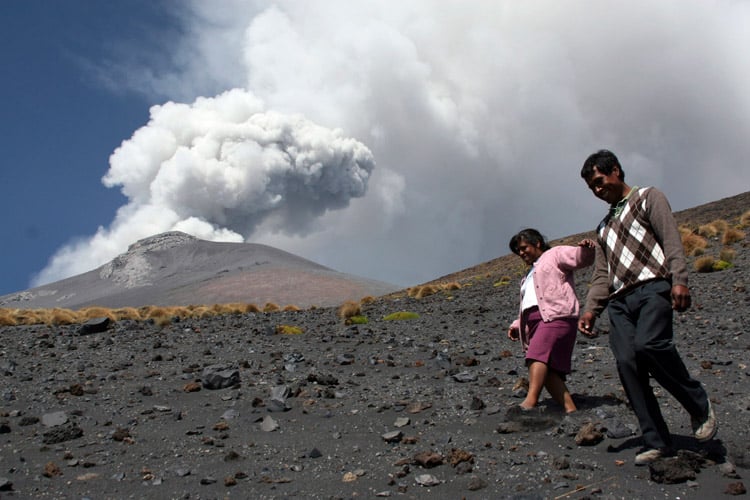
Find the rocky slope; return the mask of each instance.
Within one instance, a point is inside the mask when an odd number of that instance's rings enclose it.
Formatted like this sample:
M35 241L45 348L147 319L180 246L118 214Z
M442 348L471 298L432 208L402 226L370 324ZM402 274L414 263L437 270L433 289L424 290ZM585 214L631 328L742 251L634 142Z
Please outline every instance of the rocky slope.
M706 385L721 423L717 439L700 446L691 436L689 417L667 392L659 390L662 407L680 452L679 458L637 468L632 461L640 443L609 351L606 319L599 322L600 335L593 339L579 338L569 385L581 411L565 419L554 403L545 398L538 413L519 415L510 410L521 401L525 371L519 345L506 339L505 330L517 311L517 266L508 258L508 268L467 272L461 290L443 291L418 300L399 293L362 306L369 323L345 326L333 308L179 321L162 328L149 323L120 322L97 334L76 326L5 327L0 330L0 498L425 498L715 498L743 492L750 469L749 316L750 304L750 238L735 244L734 266L721 272L691 275L694 308L676 317L676 342L690 371ZM418 313L417 319L390 321L383 318L398 310ZM300 335L277 334L279 325L298 326ZM586 292L587 270L578 274L579 296ZM501 284L499 277L509 274L512 284ZM747 204L733 207L739 214L750 208Z

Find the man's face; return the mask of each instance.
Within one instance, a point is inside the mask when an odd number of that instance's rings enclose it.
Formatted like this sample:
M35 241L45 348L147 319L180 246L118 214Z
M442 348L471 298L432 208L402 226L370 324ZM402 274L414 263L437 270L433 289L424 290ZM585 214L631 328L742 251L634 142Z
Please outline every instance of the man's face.
M596 197L612 205L620 201L624 195L624 183L620 180L618 176L620 172L619 167L614 167L609 175L605 175L599 171L598 167L594 167L592 176L586 181L588 186Z

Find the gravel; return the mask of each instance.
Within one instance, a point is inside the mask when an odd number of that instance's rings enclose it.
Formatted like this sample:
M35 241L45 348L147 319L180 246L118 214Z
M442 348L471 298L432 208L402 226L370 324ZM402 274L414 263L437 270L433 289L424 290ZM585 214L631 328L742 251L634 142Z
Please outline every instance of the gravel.
M80 326L26 326L0 327L0 498L130 498L425 498L702 498L743 494L750 465L749 323L750 269L747 239L735 245L734 267L716 273L690 275L694 308L675 317L676 343L690 372L705 384L721 424L717 439L700 445L691 436L689 415L660 387L657 394L680 453L651 467L636 467L632 461L640 445L635 419L626 402L609 349L606 317L599 321L600 335L590 340L579 335L569 385L580 411L567 418L546 394L538 410L520 413L511 409L522 401L526 371L520 347L504 335L517 309L517 274L505 285L492 273L462 280L463 287L417 299L400 292L362 306L368 324L345 325L334 307L175 321L163 327L147 322L117 321L101 332L81 334ZM417 319L386 322L385 315L400 311L417 312ZM303 334L277 334L277 325L300 326ZM589 269L578 273L579 298L584 296Z

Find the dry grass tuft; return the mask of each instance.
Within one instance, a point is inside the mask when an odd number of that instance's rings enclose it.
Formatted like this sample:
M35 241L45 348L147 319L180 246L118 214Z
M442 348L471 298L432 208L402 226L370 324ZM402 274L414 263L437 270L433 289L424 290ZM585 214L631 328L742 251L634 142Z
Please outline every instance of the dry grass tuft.
M190 311L190 315L195 318L201 319L213 317L215 315L211 308L207 306L200 306Z
M24 309L15 309L12 314L18 324L21 325L41 324L45 323L47 314L45 310L41 309L34 309L30 310Z
M439 290L435 287L430 285L423 285L425 286L416 287L416 290L413 296L418 299L420 299L434 294Z
M13 310L11 309L2 308L0 311L0 326L17 326L18 322L16 318Z
M695 260L694 267L695 271L701 273L705 273L712 272L715 261L714 257L710 256L704 256Z
M353 301L346 301L339 307L338 311L338 315L340 319L347 320L354 316L361 315L361 304Z
M79 318L83 319L84 321L96 318L106 317L113 321L116 321L117 317L113 309L103 307L99 306L91 306L78 310L77 314Z
M714 224L710 223L711 224L704 224L698 227L697 234L705 238L711 238L716 237L719 233L719 229Z
M695 256L701 254L708 245L708 240L702 236L691 231L681 228L680 230L682 243L686 256Z
M452 291L457 290L459 290L461 287L460 283L459 283L455 281L453 282L446 283L440 286L444 290Z
M185 307L171 307L153 306L148 308L147 313L143 318L151 321L158 326L164 327L172 323L173 319L176 317L188 317L192 312Z
M66 325L75 324L80 322L75 313L68 309L54 308L56 309L49 310L45 316L43 323L50 325Z
M142 306L138 308L137 309L138 312L141 318L146 319L150 317L152 311L158 308L155 306L150 305L148 306Z
M112 310L115 320L140 320L142 319L139 312L136 308L132 307L125 307L116 309Z
M434 284L428 284L411 287L407 289L407 296L419 299L435 294L440 291L451 291L461 289L462 285L455 281L453 282Z
M727 246L742 241L746 236L744 232L739 229L729 227L724 230L721 241L723 245Z
M244 313L245 305L244 303L227 303L222 306L220 314L225 314L238 315Z
M716 219L709 224L713 225L717 230L717 233L721 233L725 231L730 226L728 222L722 219Z
M364 305L369 304L375 302L376 298L370 295L364 297L360 300L360 304Z
M226 303L224 304L215 304L211 306L213 312L217 315L242 314L245 308L245 304L239 303Z
M732 248L728 247L723 247L719 254L719 259L723 261L725 261L731 263L733 262L736 255L736 251Z
M721 271L726 269L732 267L732 263L728 261L721 259L717 260L711 256L705 256L695 260L694 267L697 272L704 273L712 272L717 271Z
M267 302L263 308L263 312L269 313L270 312L277 312L281 309L280 308L277 304L271 302Z
M164 315L166 316L158 316L151 318L155 325L159 326L159 327L163 328L170 325L173 321L173 317L172 316L168 316Z
M125 320L144 321L150 321L162 327L172 323L177 318L193 318L202 319L214 317L219 315L253 313L262 312L259 307L251 303L227 303L223 304L175 306L158 306L152 305L137 307L110 308L99 306L89 306L77 311L59 308L51 309L8 309L0 308L0 326L11 326L41 324L54 325L62 325L83 323L93 318L106 317L113 321ZM276 312L281 310L278 305L268 302L264 308L263 312ZM301 310L297 305L288 305L282 310L292 312Z
M742 228L750 227L750 210L748 210L741 215L739 221L739 227Z

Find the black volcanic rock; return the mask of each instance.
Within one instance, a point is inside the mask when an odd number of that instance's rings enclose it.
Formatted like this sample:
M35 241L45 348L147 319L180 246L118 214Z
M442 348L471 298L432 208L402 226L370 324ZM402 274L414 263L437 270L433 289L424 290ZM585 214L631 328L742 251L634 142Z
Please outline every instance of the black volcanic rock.
M692 436L690 417L665 390L656 389L679 459L639 468L632 462L642 442L630 431L637 423L626 402L609 346L607 317L600 320L598 338L578 338L568 384L580 411L568 416L544 392L538 413L519 415L514 389L526 371L520 346L507 340L506 329L517 313L519 274L509 273L511 284L503 285L498 272L473 273L460 289L416 299L401 291L361 305L368 322L349 328L337 315L337 307L185 319L163 325L131 321L114 322L106 331L79 337L77 325L0 327L0 421L10 432L0 434L1 489L10 498L427 498L718 498L726 494L743 494L750 470L750 405L748 355L750 351L750 237L734 245L734 267L709 274L690 273L693 308L675 316L675 342L690 372L705 385L720 423L717 438L700 444ZM240 373L231 386L204 391L199 381L213 368L227 367ZM387 321L386 315L407 310L420 316L409 321ZM577 293L583 296L591 269L577 273ZM596 429L596 438L575 444L581 429ZM303 333L296 335L278 333L277 325L297 325Z

